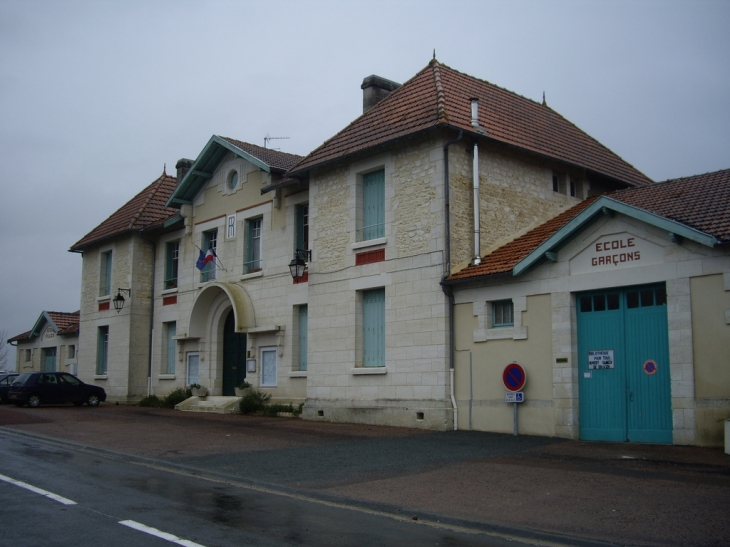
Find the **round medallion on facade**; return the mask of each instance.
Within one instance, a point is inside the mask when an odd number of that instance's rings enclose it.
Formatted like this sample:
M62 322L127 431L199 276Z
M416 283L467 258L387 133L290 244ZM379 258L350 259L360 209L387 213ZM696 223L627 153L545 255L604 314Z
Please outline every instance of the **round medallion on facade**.
M229 173L228 178L228 185L230 189L235 189L238 183L238 175L237 171L233 170Z

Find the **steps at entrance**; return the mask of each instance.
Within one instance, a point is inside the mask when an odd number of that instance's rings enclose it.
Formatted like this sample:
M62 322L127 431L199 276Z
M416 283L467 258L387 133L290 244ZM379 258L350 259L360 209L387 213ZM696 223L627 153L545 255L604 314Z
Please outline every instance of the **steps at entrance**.
M207 396L203 397L193 396L180 403L175 406L176 410L192 412L203 412L223 414L229 414L240 413L240 404L241 397L229 396Z

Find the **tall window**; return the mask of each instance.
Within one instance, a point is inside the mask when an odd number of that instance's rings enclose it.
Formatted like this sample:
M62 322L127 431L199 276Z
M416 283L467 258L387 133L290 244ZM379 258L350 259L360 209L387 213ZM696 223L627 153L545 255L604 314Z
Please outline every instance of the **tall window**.
M98 327L97 342L97 357L96 374L100 375L107 374L108 358L108 350L109 326L102 326Z
M385 288L363 291L363 366L368 367L380 367L385 366Z
M263 348L261 351L261 378L260 382L262 387L276 387L277 383L277 352L276 348Z
M497 301L492 303L492 327L501 327L514 326L514 313L513 302L509 299L504 301Z
M384 237L385 215L385 183L384 170L382 169L365 175L362 177L363 207L362 241Z
M102 252L100 258L100 273L99 296L106 296L110 295L111 291L112 258L112 251Z
M206 253L210 248L215 253L217 253L217 229L209 231L203 232L202 249ZM201 282L211 281L216 279L216 260L212 260L206 264L201 273Z
M76 356L76 349L75 345L69 345L67 348L67 359L74 359Z
M296 249L305 250L309 250L309 239L308 204L304 204L296 206Z
M303 305L299 307L299 322L298 326L299 332L299 347L298 370L303 371L307 371L307 353L308 331L308 305Z
M165 347L163 348L165 351L164 359L165 365L165 374L175 374L176 364L176 341L174 338L176 335L176 322L164 322Z
M187 354L187 385L195 384L199 384L199 368L200 358L199 353L195 352Z
M164 289L170 289L178 287L178 271L179 249L179 242L177 241L166 243L165 283L164 281Z
M251 219L247 221L247 244L245 268L246 273L257 271L261 270L261 237L262 221L261 217L256 219Z

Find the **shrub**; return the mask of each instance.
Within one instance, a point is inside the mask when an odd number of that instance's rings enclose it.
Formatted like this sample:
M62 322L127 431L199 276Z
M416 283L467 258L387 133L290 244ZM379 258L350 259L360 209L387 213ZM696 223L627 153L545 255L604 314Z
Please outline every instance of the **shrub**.
M301 402L293 412L294 416L300 416L302 413L304 402Z
M155 395L152 395L145 397L139 402L139 406L144 407L149 407L158 408L162 406L163 402Z
M251 388L252 386L251 384L246 381L244 381L237 387L242 390L244 389Z
M247 414L259 411L263 411L265 407L265 403L271 398L270 394L256 390L241 398L240 405L241 414Z
M192 396L191 390L188 388L177 388L167 395L162 401L162 406L166 408L174 408L178 404Z
M296 411L291 403L289 404L275 404L269 405L264 407L263 412L265 416L276 416L280 412L294 413Z

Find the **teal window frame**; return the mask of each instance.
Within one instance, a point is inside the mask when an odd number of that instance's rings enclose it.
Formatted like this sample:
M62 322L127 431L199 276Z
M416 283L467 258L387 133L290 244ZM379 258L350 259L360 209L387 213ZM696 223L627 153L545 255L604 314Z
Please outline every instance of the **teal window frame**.
M164 289L170 289L177 288L178 284L179 252L179 241L166 242L166 251L165 272Z
M261 253L262 233L263 219L260 217L246 220L246 239L247 243L246 256L246 261L244 267L246 273L250 273L262 270L261 263Z
M308 305L300 305L298 312L299 347L298 350L298 371L307 371L308 364L307 357L308 335Z
M385 233L385 169L378 170L362 175L362 198L363 202L362 211L362 227L361 231L362 235L361 240L366 241L384 237Z
M205 253L210 247L217 255L217 237L218 229L206 231L202 233L202 244L201 248ZM207 263L201 272L201 282L206 282L216 280L216 260Z
M101 253L100 264L100 273L99 296L101 297L111 295L112 258L112 251L110 250Z
M97 332L97 352L96 375L103 375L107 374L108 368L108 355L109 333L109 326L99 326Z
M492 302L492 328L510 327L514 326L514 305L512 300L504 300Z
M363 334L363 367L385 367L385 289L383 288L362 291Z
M165 322L165 342L166 346L165 357L165 365L166 363L165 374L175 374L176 368L176 354L177 346L175 338L176 334L176 321Z

